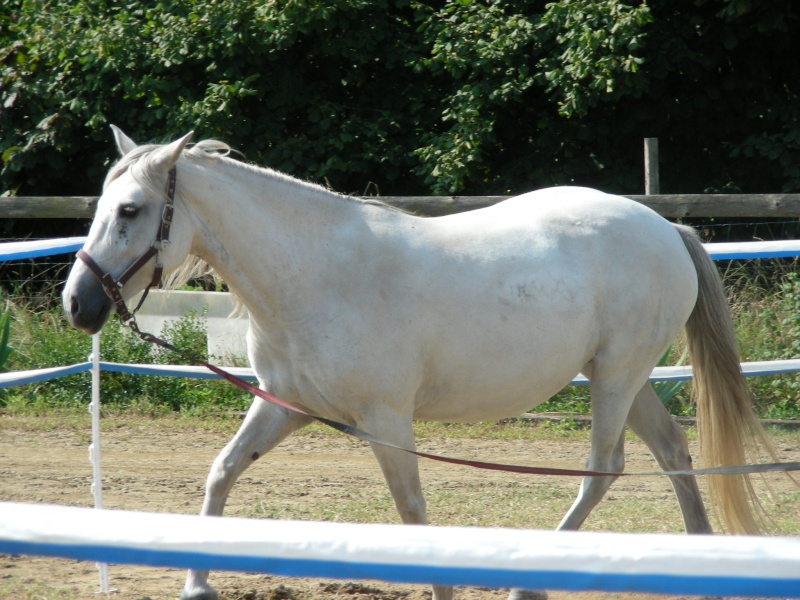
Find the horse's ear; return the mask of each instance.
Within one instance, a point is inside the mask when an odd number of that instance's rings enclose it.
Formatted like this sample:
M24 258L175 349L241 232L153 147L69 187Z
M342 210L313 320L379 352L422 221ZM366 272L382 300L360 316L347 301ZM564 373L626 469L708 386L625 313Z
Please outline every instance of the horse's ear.
M123 156L136 149L138 145L115 125L110 124L119 151Z
M179 139L169 144L163 146L154 152L153 157L154 164L165 170L170 168L175 165L178 159L193 135L194 131L191 131Z

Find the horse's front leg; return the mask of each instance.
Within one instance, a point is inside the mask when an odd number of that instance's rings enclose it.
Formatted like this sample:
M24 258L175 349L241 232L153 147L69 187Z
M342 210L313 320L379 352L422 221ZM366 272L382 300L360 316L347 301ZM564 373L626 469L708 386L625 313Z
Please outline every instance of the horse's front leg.
M411 525L427 525L426 505L422 492L417 457L410 453L377 444L370 444L377 459L390 490L397 510L403 523ZM410 450L415 450L415 442L410 418L388 414L382 414L372 419L359 421L359 426L381 439ZM453 588L449 586L433 586L433 600L452 600Z
M294 431L309 423L310 417L291 412L258 398L255 398L238 432L214 460L207 479L205 496L201 514L205 516L218 516L222 514L227 497L238 476L251 464L279 443ZM182 600L217 600L218 593L207 583L208 571L190 570L181 594Z

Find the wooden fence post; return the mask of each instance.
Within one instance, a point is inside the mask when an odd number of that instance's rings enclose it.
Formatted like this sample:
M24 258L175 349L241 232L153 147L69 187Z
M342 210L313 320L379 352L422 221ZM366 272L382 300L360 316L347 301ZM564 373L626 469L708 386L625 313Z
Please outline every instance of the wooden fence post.
M645 195L656 195L660 194L659 163L659 159L658 138L644 138L644 155L645 177Z

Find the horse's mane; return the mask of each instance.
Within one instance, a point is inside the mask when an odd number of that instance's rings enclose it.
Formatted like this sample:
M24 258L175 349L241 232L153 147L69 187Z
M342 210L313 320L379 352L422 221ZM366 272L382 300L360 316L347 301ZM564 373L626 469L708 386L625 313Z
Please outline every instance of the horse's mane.
M397 212L408 212L401 209L385 203L375 198L365 198L337 193L329 188L285 174L273 169L238 160L229 156L233 153L243 155L224 142L212 139L199 142L185 151L184 156L191 159L201 159L205 158L218 159L225 159L229 163L249 172L296 187L301 187L327 197L335 197L345 201L374 206Z

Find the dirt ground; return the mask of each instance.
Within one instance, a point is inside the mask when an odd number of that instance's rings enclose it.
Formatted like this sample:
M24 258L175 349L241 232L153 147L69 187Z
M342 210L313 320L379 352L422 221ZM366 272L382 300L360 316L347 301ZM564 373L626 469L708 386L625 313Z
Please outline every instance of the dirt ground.
M375 503L370 519L396 522L384 482L367 446L340 436L297 435L254 464L236 484L225 514L250 517L301 518L321 513L328 520L353 520L354 507ZM206 474L212 460L230 434L125 421L102 433L103 502L107 508L160 512L197 513L201 504ZM43 503L91 507L90 485L92 472L87 450L90 432L81 430L35 431L16 427L6 419L0 433L0 501ZM537 488L560 492L565 507L572 502L578 483L576 479L515 476L421 461L424 489L436 492L427 496L431 521L441 524L471 524L459 511L473 511L475 524L485 524L480 503L507 502L509 507L518 497L498 494L513 485L534 498L524 512L531 520L509 524L494 515L489 525L550 528L558 522L563 510L536 510ZM426 586L276 577L271 575L213 572L209 581L229 600L429 599L431 594ZM24 598L98 598L99 580L95 564L57 559L0 556L0 598L15 598L25 589ZM425 451L481 460L580 468L589 449L586 440L490 440L425 438L419 445ZM178 597L185 575L184 571L110 564L108 572L114 600L164 600ZM631 497L647 501L646 510L663 510L666 532L681 529L679 514L666 478L642 478L617 481L604 503ZM552 600L592 600L664 598L639 594L615 594L550 592ZM651 471L654 464L641 443L634 441L627 444L628 471ZM463 588L455 593L462 600L506 598L505 591ZM782 460L800 461L800 447L779 447ZM476 509L454 492L466 492L480 504ZM602 517L586 524L588 529L604 529ZM626 524L611 524L611 529L625 530ZM504 513L504 508L494 506L492 515Z

